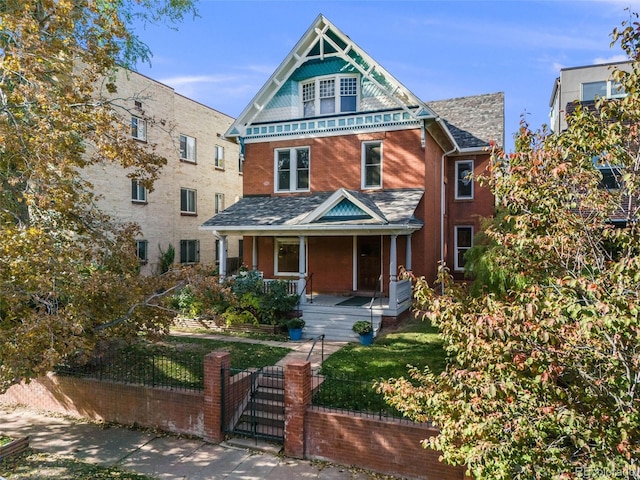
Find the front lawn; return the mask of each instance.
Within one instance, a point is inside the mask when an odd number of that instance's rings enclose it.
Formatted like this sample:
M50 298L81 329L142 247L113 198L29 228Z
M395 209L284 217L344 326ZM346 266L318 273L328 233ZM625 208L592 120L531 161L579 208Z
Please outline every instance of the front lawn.
M324 363L320 373L326 378L320 389L314 396L313 403L327 407L372 412L386 415L399 416L399 412L386 404L381 396L374 391L373 384L379 380L400 377L408 377L408 364L422 369L426 366L438 374L445 368L445 354L442 341L436 328L431 326L428 322L412 319L403 324L400 328L383 333L377 338L371 346L361 346L355 343L348 345L332 355Z

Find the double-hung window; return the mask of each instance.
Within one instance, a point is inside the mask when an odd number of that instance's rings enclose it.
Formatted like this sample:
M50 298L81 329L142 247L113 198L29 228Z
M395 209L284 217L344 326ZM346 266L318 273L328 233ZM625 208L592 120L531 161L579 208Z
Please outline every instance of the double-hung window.
M224 168L224 147L215 145L215 154L214 159L215 163L215 167L220 169Z
M184 161L196 163L196 138L181 134L180 137L180 159Z
M473 174L474 164L473 160L455 161L455 177L456 181L455 186L455 199L460 200L473 199L474 193L474 189Z
M180 193L180 204L181 214L186 215L195 215L197 212L197 191L193 189L181 188Z
M455 226L454 251L455 258L454 259L454 271L463 271L465 264L464 254L473 246L473 226Z
M137 203L147 203L147 191L145 187L139 181L135 180L131 180L131 198L132 202Z
M358 86L358 76L350 76L340 75L316 78L301 84L302 112L303 117L307 118L319 115L328 115L338 113L344 113L355 112L357 108Z
M180 240L180 263L185 264L199 263L199 240Z
M146 240L137 240L136 243L136 250L138 258L141 264L146 264L148 261L148 241Z
M378 141L374 142L362 142L362 189L381 188L382 186L382 142Z
M310 154L309 147L296 147L298 148L280 149L275 150L275 167L276 191L280 192L293 191L308 191L310 183Z
M135 116L131 116L131 134L132 138L143 141L146 141L147 138L146 133L146 121L142 118Z
M215 196L215 204L214 213L219 213L224 210L224 194L222 193L216 193Z

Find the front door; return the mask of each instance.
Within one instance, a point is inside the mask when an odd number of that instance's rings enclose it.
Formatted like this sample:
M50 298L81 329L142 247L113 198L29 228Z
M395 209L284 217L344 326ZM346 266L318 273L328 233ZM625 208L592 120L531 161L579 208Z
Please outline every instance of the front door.
M359 236L357 239L357 267L358 273L357 278L358 284L357 286L359 291L363 291L372 292L379 289L378 281L381 274L381 237L377 236Z

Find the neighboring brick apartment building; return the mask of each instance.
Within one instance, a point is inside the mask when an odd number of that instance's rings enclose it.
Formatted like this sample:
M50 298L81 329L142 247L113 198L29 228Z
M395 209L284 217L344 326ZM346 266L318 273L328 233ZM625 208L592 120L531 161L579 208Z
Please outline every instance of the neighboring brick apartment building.
M225 134L227 138L238 139L244 159L243 200L205 222L202 228L215 231L220 235L244 235L245 263L263 272L266 278L297 278L299 291L312 275L313 291L340 294L367 294L378 289L386 296L393 290L400 265L432 280L442 259L462 278L465 251L470 247L482 219L494 213L494 197L472 178L483 173L488 165L490 141L502 146L504 131L504 95L499 93L426 103L420 100L321 14Z
M161 250L166 252L170 244L175 248L175 263L200 263L213 265L218 259L217 240L211 232L204 232L198 228L204 220L239 200L242 195L242 176L238 144L234 141L225 139L223 135L233 122L233 118L176 93L172 88L135 72L122 69L117 72L117 92L113 97L124 122L131 125L131 135L168 160L151 193L129 178L125 169L115 165L103 165L85 169L83 174L94 186L94 191L103 196L98 206L119 221L138 223L143 235L137 240L143 273L150 274L157 271ZM239 257L242 253L242 237L233 237L226 244L228 257Z

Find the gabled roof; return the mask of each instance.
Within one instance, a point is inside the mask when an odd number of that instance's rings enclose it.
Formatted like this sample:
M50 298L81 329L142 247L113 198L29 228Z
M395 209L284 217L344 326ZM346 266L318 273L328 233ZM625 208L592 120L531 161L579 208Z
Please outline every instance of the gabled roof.
M405 234L422 227L423 222L414 217L414 213L424 193L423 189L408 189L364 192L342 189L332 192L326 192L300 196L265 196L245 197L205 222L200 228L224 233L245 234L295 234L308 232L317 235L343 235L363 230Z
M276 70L228 130L224 136L240 136L247 126L252 125L257 117L299 67L307 62L334 57L340 58L394 101L396 106L410 113L413 118L418 119L435 118L434 111L405 87L378 63L321 14L320 14Z

